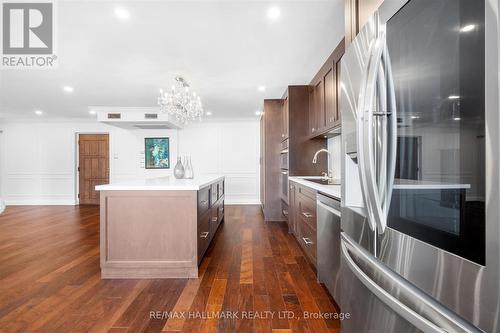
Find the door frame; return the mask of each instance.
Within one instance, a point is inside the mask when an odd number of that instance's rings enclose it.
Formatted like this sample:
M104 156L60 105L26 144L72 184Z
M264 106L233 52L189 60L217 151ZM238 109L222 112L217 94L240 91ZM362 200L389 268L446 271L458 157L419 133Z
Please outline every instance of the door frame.
M74 167L74 184L75 184L74 188L75 190L74 195L75 205L80 205L79 196L78 198L79 192L79 183L80 173L78 169L79 165L79 139L80 135L91 135L108 134L108 160L109 158L108 164L110 169L109 176L109 182L111 179L111 172L112 168L111 161L112 161L111 156L111 136L109 132L75 132L75 147L74 162L75 160Z
M418 170L417 177L418 175L418 180L421 180L423 175L422 174L422 135L402 134L404 135L397 135L397 138L412 138L416 139L417 143L417 158Z

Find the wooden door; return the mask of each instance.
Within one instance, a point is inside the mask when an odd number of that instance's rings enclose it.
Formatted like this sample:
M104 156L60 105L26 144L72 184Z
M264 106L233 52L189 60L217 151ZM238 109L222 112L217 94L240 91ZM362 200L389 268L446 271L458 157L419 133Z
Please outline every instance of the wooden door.
M99 204L99 193L95 189L95 185L105 184L109 183L109 134L80 134L78 143L79 151L79 164L78 168L79 172L79 204Z

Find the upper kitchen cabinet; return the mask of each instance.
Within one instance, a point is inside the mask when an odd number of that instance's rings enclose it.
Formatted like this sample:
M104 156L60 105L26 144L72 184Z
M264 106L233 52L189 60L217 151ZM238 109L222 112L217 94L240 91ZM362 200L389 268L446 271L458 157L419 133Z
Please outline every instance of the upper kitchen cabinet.
M338 104L340 93L340 60L345 51L344 40L342 40L335 49L310 83L309 92L309 136L314 137L321 136L335 128L339 127L341 123L340 114Z
M309 90L309 134L313 136L325 128L325 114L324 91L324 81L322 77L321 79L315 82L311 86Z
M368 20L368 19L383 2L383 0L345 0L345 42L346 48L356 36L364 25Z
M315 165L311 162L315 152L322 148L326 148L326 144L325 140L310 140L310 130L308 126L310 117L310 107L311 103L310 86L304 85L299 86L289 86L283 98L286 105L287 114L288 140L288 150L289 176L321 175L322 172L327 171L327 160L326 155L321 157ZM323 89L318 89L318 94L323 92ZM313 102L319 102L319 99Z

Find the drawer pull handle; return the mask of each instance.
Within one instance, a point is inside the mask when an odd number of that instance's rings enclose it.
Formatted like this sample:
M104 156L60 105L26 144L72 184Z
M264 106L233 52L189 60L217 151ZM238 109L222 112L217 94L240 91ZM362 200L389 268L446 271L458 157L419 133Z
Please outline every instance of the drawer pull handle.
M219 217L212 217L212 222L217 222L218 218Z
M200 238L207 238L209 234L209 232L203 232L200 234Z
M302 211L302 215L307 218L311 218L313 215L311 213L303 212Z
M308 238L302 237L303 240L306 245L308 245L315 244Z

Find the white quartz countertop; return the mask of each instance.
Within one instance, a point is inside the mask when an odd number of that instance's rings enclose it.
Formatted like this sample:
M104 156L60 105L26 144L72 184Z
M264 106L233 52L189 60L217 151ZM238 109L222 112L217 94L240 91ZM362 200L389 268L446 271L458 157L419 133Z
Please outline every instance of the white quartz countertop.
M108 184L99 185L94 188L98 191L125 191L129 190L134 191L155 191L159 190L164 191L198 190L206 186L224 179L224 176L220 175L200 175L195 177L192 179L177 179L172 176L154 178L138 179Z
M288 179L297 183L308 187L314 189L319 192L328 196L335 197L333 198L341 199L341 185L325 185L309 181L306 179L320 179L323 177L314 177L310 176L306 177L296 176L292 176L288 178Z

